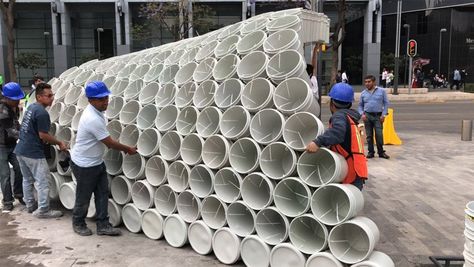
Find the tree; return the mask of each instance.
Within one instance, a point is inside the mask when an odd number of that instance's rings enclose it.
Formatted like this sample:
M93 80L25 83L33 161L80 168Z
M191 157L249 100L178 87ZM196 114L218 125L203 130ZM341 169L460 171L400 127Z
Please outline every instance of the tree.
M32 70L33 75L34 74L36 69L37 69L46 65L46 61L42 55L38 53L32 52L24 52L18 54L16 60L15 59L15 64L20 68L28 69Z
M7 63L11 81L17 81L17 75L15 67L14 50L15 45L14 22L14 11L16 0L1 0L0 6L3 16L4 23L6 27L7 37L8 41L7 50Z
M337 5L338 14L338 18L336 23L334 33L330 36L331 44L332 55L331 74L331 86L336 82L336 76L338 67L339 51L339 47L344 40L345 36L346 13L347 9L346 0L338 0Z

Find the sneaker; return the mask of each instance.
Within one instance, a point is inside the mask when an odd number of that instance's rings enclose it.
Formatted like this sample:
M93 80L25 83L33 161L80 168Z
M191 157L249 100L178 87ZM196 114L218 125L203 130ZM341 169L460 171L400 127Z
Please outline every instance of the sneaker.
M380 159L381 158L388 159L391 157L389 156L384 152L385 153L379 154Z
M33 213L36 209L37 211L38 206L37 203L34 203L32 206L28 207L27 208L27 212L29 213Z
M374 154L372 153L368 153L366 157L367 159L372 158L374 158Z
M38 208L37 210L33 212L33 215L38 218L44 219L53 218L57 218L63 216L63 214L61 211L55 210L49 210L45 212L41 212Z
M92 231L85 225L73 225L73 228L74 232L81 236L88 236L92 235Z
M10 213L14 208L13 204L4 204L2 209L2 213Z
M121 235L121 231L119 229L115 228L114 228L109 224L105 225L107 226L102 227L98 227L97 230L97 235L104 235L113 236L117 236Z

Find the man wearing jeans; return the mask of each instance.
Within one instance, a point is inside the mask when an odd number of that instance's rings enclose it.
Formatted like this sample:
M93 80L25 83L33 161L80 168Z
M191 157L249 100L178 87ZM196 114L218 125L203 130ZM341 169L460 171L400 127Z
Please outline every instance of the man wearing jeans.
M58 145L61 151L67 150L67 145L63 142L58 140L49 134L50 122L50 118L48 112L44 109L51 105L54 99L54 95L49 84L41 83L36 87L36 103L30 105L23 119L20 130L19 141L14 151L17 156L23 176L23 184L24 200L27 206L28 212L39 218L56 218L62 216L62 211L51 210L49 204L49 183L48 178L50 174L48 164L45 158L45 142L54 145ZM38 203L36 203L33 191L35 182L37 187Z
M375 85L375 78L372 74L365 77L364 82L366 89L361 93L358 110L362 117L365 127L368 146L368 151L367 158L373 158L375 153L374 148L374 143L373 134L375 130L375 137L377 145L377 152L380 158L388 159L390 158L385 152L383 148L383 123L388 111L388 107L389 103L387 95L384 89L380 88Z
M76 138L76 142L72 150L71 156L72 162L72 170L77 181L76 196L72 220L74 232L82 236L87 236L92 235L92 232L87 226L85 221L92 193L94 194L97 217L96 215L97 235L103 235L116 236L121 234L120 230L113 228L109 222L108 213L108 182L106 168L103 159L105 151L105 146L132 154L136 154L136 148L127 146L119 143L111 138L106 126L106 120L103 113L107 108L109 100L108 97L110 92L104 82L94 81L88 84L85 89L86 95L89 100L89 105L85 108L80 120Z
M4 98L0 100L0 179L1 189L3 196L3 212L6 213L13 210L14 196L23 204L22 177L18 161L14 153L13 152L18 139L20 126L18 120L18 111L19 101L25 96L19 84L14 82L10 82L5 85L2 92ZM12 165L15 177L14 182L14 188L12 193L12 191L9 162Z

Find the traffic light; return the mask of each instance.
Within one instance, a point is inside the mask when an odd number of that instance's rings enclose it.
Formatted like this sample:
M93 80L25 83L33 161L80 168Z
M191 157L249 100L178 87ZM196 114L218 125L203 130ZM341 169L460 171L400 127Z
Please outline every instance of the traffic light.
M407 44L407 55L411 57L412 57L416 56L417 52L417 43L416 41L412 39L413 40L409 40Z

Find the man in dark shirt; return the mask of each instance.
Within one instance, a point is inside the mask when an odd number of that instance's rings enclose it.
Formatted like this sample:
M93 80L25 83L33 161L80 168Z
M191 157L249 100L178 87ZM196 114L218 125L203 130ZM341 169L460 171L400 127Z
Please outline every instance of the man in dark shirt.
M46 142L52 145L58 145L61 151L67 150L67 145L63 142L59 141L48 133L50 126L50 118L48 113L45 108L51 105L54 99L54 95L49 84L41 83L36 87L36 103L30 105L23 119L20 131L19 140L14 152L17 156L23 176L23 186L24 198L28 211L38 218L54 218L62 216L62 211L50 210L49 203L49 185L48 183L49 169L44 153L44 143ZM36 204L33 192L35 181L37 184L38 204Z

